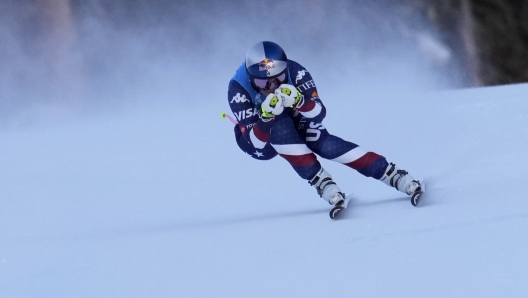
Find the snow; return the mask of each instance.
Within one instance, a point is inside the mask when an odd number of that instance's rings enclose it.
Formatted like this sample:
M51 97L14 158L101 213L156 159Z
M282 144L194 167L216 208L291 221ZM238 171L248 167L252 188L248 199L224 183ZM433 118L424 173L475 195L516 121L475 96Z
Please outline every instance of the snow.
M0 297L325 297L330 295L341 297L523 297L528 291L528 263L527 252L528 209L526 180L528 109L528 84L437 92L422 92L385 95L358 92L352 100L338 100L341 90L321 87L320 93L329 110L325 125L331 132L383 155L420 178L427 178L427 192L418 208L413 207L406 196L344 166L323 160L323 164L345 191L355 196L341 220L331 221L328 216L329 205L279 157L265 163L251 159L235 146L231 123L218 116L228 105L223 98L210 105L138 106L111 116L87 117L71 122L0 130ZM196 115L208 115L199 122Z

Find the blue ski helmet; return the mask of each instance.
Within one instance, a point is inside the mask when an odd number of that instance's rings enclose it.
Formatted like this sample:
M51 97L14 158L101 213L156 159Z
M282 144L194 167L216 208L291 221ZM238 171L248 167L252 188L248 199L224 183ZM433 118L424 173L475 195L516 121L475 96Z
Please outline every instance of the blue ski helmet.
M276 43L268 41L263 41L256 44L249 49L246 55L246 69L252 85L256 90L263 91L272 91L280 86L280 84L285 83L288 81L287 57L283 49Z

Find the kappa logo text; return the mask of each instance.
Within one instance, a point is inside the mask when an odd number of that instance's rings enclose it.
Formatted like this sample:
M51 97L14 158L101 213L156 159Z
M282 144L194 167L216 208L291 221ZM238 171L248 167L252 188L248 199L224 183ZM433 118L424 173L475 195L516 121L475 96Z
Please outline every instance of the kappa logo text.
M231 103L240 103L249 102L249 101L244 94L237 93L232 99L230 102Z
M306 70L303 70L299 71L296 77L296 79L295 83L297 84L299 80L302 80L308 71Z

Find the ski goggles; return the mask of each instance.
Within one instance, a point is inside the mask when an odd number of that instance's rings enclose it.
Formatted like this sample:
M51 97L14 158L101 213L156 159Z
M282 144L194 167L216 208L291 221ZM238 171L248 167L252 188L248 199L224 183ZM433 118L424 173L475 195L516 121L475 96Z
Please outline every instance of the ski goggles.
M287 76L285 71L277 76L272 78L253 78L253 84L256 86L261 90L269 90L278 88L281 84L286 83L287 79Z

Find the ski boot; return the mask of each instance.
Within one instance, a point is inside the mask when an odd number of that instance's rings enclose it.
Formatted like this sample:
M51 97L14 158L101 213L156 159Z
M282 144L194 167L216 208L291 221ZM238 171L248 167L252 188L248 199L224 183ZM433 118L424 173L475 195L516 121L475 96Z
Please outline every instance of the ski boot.
M380 180L389 186L396 188L398 190L411 196L411 202L413 206L417 206L420 198L424 190L420 181L413 178L407 171L397 168L394 163L390 163L387 168L384 174Z
M346 208L345 194L341 191L337 185L333 180L331 175L322 168L321 169L314 178L309 181L310 185L315 187L320 197L321 197L335 207L330 211L330 215L331 219L335 219L335 218L339 212Z

